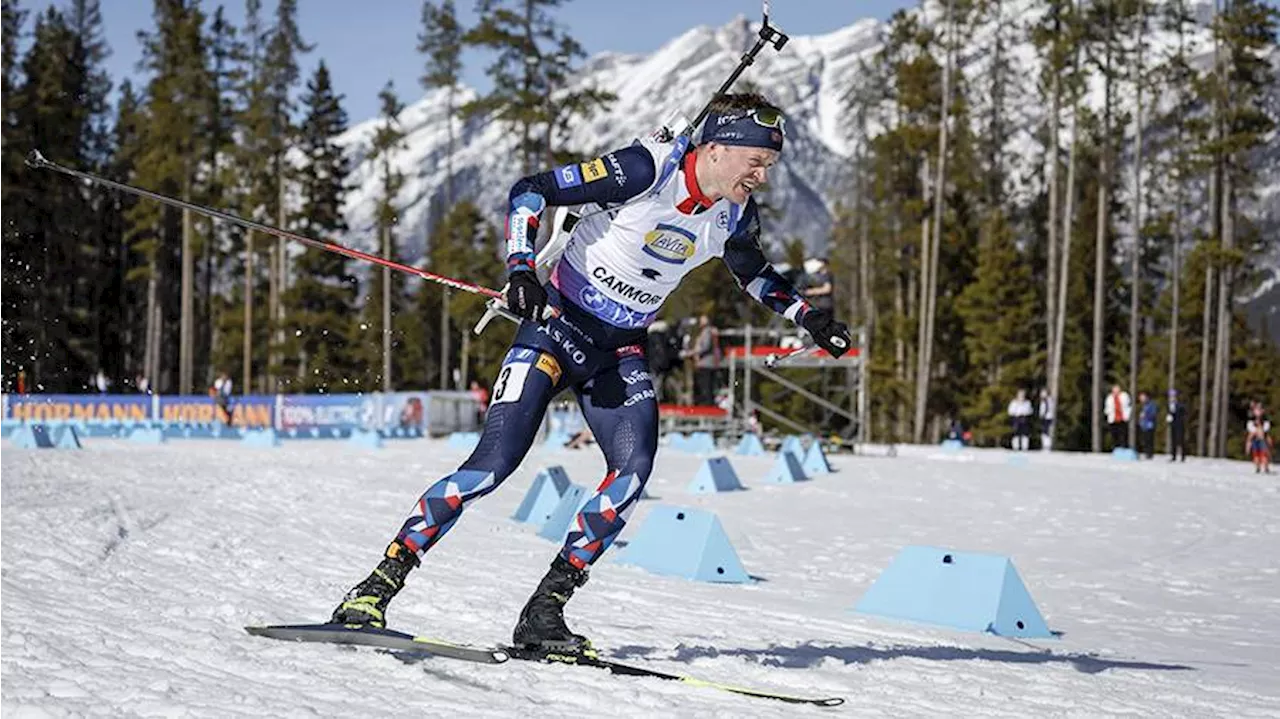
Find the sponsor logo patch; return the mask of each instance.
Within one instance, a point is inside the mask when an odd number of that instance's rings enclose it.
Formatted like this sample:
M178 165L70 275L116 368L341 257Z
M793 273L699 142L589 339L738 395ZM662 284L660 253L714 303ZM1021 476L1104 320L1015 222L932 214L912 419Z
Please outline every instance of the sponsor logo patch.
M615 182L620 187L626 185L627 177L619 161L616 157L614 153L610 153L604 157L608 160L613 171Z
M583 176L578 165L566 165L558 168L554 172L557 185L560 189L567 189L579 186L583 183Z
M544 353L540 354L535 365L537 369L548 375L551 379L553 385L558 382L562 374L562 370L558 362L553 356Z
M656 228L645 235L643 251L647 254L664 262L675 264L683 264L694 255L696 237L686 229L671 225L658 224Z
M607 177L607 170L604 162L602 158L597 158L588 162L580 164L582 182L590 183Z

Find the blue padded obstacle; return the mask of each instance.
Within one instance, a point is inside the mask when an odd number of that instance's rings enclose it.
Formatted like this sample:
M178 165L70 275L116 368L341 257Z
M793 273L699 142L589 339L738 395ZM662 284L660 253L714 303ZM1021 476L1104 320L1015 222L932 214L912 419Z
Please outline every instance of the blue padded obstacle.
M685 441L681 447L683 451L700 454L708 454L714 452L716 448L714 436L707 432L693 432Z
M684 451L687 445L688 439L683 433L675 432L667 435L668 439L668 447L674 450L679 450Z
M1121 447L1113 448L1112 455L1113 459L1121 461L1137 461L1138 457L1136 451L1130 448Z
M808 479L802 466L801 461L796 455L785 451L779 451L775 463L769 472L761 481L772 484L789 484L804 481Z
M703 461L693 480L687 487L687 491L697 494L704 494L740 490L745 489L741 483L729 460L725 457L720 456L709 458Z
M655 506L617 557L618 562L639 567L656 574L678 576L698 581L728 583L744 583L750 580L716 515L703 510L665 505Z
M756 456L765 454L764 448L758 435L754 433L746 433L742 437L735 450L736 454L744 456Z
M834 471L829 464L820 442L815 439L810 445L808 450L804 456L802 464L802 469L806 475L813 477L824 474L829 474Z
M75 426L70 424L65 424L53 428L52 433L51 431L53 447L61 449L81 449L82 446L79 440L79 435Z
M563 448L571 440L571 436L566 432L562 430L549 431L546 437L544 443L548 448Z
M1012 637L1035 638L1053 637L1009 557L998 555L959 552L928 546L909 546L903 549L856 605L856 612Z
M805 454L805 450L801 438L795 435L790 435L784 441L780 449L780 452L793 454L802 464Z
M15 428L10 438L16 447L32 449L37 448L53 448L53 437L47 426L43 424L23 424Z
M347 440L348 444L361 448L372 449L379 449L383 447L383 439L376 431L360 428L355 428Z
M581 509L592 496L584 487L574 484L570 484L551 513L538 532L538 536L557 542L563 542Z
M958 439L944 439L941 443L942 450L947 453L955 453L960 451L965 447L962 441Z
M569 478L563 467L557 465L544 468L536 475L532 484L512 517L517 522L544 524L549 520L565 494L571 485Z
M480 434L476 432L454 432L449 435L448 446L453 449L472 450L477 446L480 440Z
M129 432L128 437L129 441L142 444L164 444L167 440L163 429L139 425Z
M281 446L281 440L276 430L272 428L255 428L253 429L246 429L243 433L241 443L246 446L257 447L277 447Z
M1006 463L1010 466L1028 466L1030 462L1028 456L1024 453L1014 453L1007 456Z

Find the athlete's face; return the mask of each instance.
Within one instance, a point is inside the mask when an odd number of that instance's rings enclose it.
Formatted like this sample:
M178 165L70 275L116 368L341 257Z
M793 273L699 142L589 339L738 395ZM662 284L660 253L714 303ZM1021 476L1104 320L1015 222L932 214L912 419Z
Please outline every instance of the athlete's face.
M765 148L718 145L713 143L709 148L712 173L715 179L713 186L718 195L726 197L736 204L743 204L755 189L767 182L769 169L776 163L779 157L779 152Z

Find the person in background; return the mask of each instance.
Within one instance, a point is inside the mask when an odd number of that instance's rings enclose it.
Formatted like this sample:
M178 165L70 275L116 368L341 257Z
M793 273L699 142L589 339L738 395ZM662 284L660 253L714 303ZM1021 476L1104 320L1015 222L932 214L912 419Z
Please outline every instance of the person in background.
M233 382L226 372L220 372L216 379L211 390L219 416L224 425L229 427L232 423L232 412L230 404L230 400L233 390Z
M1040 427L1042 447L1042 451L1050 451L1052 447L1052 429L1055 413L1055 406L1047 388L1041 388L1039 395L1039 405L1038 412L1040 420Z
M470 381L469 391L476 401L476 415L478 424L483 425L488 406L490 395L489 390L477 380Z
M1186 420L1186 406L1179 399L1179 392L1175 389L1168 389L1168 404L1166 418L1170 431L1170 462L1177 461L1180 453L1181 461L1185 462L1186 458L1185 440Z
M103 394L107 393L111 383L102 369L99 369L93 379L93 385L99 394Z
M1127 426L1131 418L1132 406L1131 396L1120 388L1119 384L1114 384L1104 403L1104 410L1112 441L1112 448L1128 447Z
M804 262L804 280L801 293L809 302L813 306L834 312L834 298L832 277L826 258L810 258Z
M698 320L698 327L691 348L684 354L694 360L695 369L694 386L694 404L700 406L714 405L716 394L716 380L720 362L720 349L718 331L710 322L710 317L703 313Z
M1025 451L1029 449L1029 441L1031 418L1033 411L1031 403L1027 397L1025 390L1019 389L1015 398L1010 402L1007 411L1011 419L1013 430L1012 448L1016 451Z
M1265 473L1270 474L1272 440L1270 436L1271 423L1265 415L1262 402L1251 402L1250 417L1246 426L1246 453L1250 456L1255 468L1255 473Z
M1139 396L1138 441L1138 450L1140 454L1145 453L1147 459L1153 459L1154 453L1154 439L1159 410L1158 405L1146 392L1140 392Z

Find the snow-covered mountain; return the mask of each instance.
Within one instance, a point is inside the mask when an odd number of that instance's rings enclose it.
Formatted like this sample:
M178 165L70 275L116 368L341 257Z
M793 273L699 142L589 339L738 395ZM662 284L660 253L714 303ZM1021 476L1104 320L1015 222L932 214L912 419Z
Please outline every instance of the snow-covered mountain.
M786 220L771 228L788 236L802 236L812 247L822 247L831 224L831 213L847 172L849 148L842 119L841 100L860 58L874 52L878 44L877 23L868 19L827 35L792 38L780 54L767 47L738 83L756 83L789 113L787 149L770 179L768 201ZM610 110L571 126L572 146L588 154L625 146L658 127L676 110L691 118L708 100L754 40L758 26L740 17L719 28L695 27L650 55L600 54L586 62L581 82L609 89L618 96ZM399 121L406 132L405 147L394 162L407 179L401 197L402 252L412 260L424 251L432 202L442 203L445 185L446 110L443 91L433 92L407 107ZM473 197L500 222L508 190L520 174L513 135L497 122L477 121L465 124L455 120L455 188L459 195ZM373 247L375 206L379 191L375 164L368 160L370 142L380 122L375 118L352 127L343 138L354 162L353 183L357 188L348 196L347 220L353 231L352 244ZM472 89L463 88L462 100L475 95Z
M813 252L825 249L836 203L849 191L854 145L854 123L848 113L846 97L855 81L860 59L870 59L880 47L882 23L868 18L826 35L792 37L781 53L767 47L741 77L737 88L752 83L785 109L789 117L787 150L771 178L766 198L779 213L765 219L767 242L800 237ZM589 154L623 146L658 127L677 110L690 118L700 109L754 41L758 25L740 16L723 26L692 28L648 56L602 53L586 61L580 83L610 89L618 98L609 111L570 126L571 147ZM993 19L966 31L960 54L974 118L983 118L989 103L991 48L999 25L1015 72L1006 90L1006 107L1012 127L1006 151L1011 165L1008 191L1018 203L1041 191L1035 166L1044 155L1033 135L1047 110L1036 89L1040 61L1024 30L1044 12L1043 4L1028 0L1006 1L1000 24ZM406 132L405 148L394 161L407 180L400 196L401 252L412 261L423 255L434 206L442 206L445 186L446 110L442 92L432 92L406 108L399 121ZM509 188L520 175L513 135L498 123L480 119L464 124L455 119L455 188L460 196L474 198L500 222ZM352 127L342 138L354 162L353 184L346 210L353 245L374 249L373 221L378 189L375 164L368 160L370 142L380 121L372 119ZM1264 163L1257 211L1269 233L1280 230L1280 163ZM1176 47L1177 38L1153 21L1146 52L1149 66ZM1206 30L1212 7L1204 2L1198 10L1202 30L1192 43L1206 64L1212 51ZM943 21L943 6L933 1L915 12L929 25ZM1101 79L1095 77L1085 101L1096 108L1103 103ZM1122 193L1128 193L1129 136L1126 131L1123 144ZM1124 215L1116 219L1123 249L1132 232ZM1117 92L1122 109L1134 103L1130 85L1122 85ZM1264 156L1280 158L1280 141L1273 137ZM474 96L472 88L462 88L460 102ZM1273 273L1280 281L1280 261L1266 261L1277 268ZM1069 130L1064 126L1062 144L1069 144ZM1272 55L1280 72L1280 52ZM1270 283L1256 290L1260 298ZM1144 101L1150 113L1151 94Z

